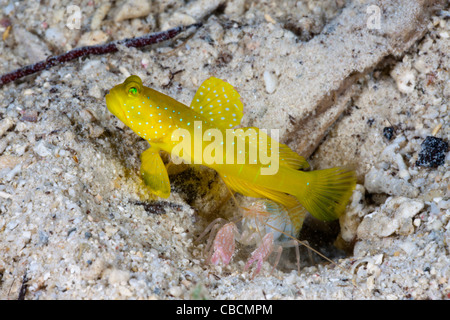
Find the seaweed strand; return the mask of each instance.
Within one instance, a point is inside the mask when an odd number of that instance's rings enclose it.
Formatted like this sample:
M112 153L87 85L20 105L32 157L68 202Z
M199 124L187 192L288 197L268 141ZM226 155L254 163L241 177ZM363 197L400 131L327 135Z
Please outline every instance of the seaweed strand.
M72 60L90 55L99 55L117 52L120 45L128 47L140 48L145 46L162 42L171 39L177 35L191 27L199 28L202 24L200 23L185 26L181 26L164 31L145 35L140 37L123 39L100 45L87 46L76 48L60 55L47 57L47 59L18 69L9 73L5 74L0 77L0 87L8 83L29 75Z

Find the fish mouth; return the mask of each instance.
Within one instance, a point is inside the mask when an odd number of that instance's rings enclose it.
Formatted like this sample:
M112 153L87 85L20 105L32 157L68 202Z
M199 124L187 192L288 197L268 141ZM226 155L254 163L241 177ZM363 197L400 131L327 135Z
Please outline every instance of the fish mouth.
M106 105L108 109L112 112L112 110L111 110L113 105L117 99L116 94L115 95L114 90L110 90L108 94L107 93L105 97L106 101Z
M122 107L123 104L120 98L120 95L117 94L117 89L116 91L114 87L105 97L106 101L106 105L109 111L123 122L125 119L125 112Z

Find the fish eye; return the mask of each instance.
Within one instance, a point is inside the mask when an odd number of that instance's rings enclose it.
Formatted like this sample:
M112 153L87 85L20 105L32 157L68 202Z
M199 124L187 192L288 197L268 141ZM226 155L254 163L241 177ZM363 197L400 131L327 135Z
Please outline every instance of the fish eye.
M138 76L134 75L129 77L125 80L124 85L125 91L128 96L132 98L137 97L140 93L142 89L142 83L141 79Z
M134 96L136 95L138 90L134 87L130 87L132 88L129 88L128 93L130 96Z

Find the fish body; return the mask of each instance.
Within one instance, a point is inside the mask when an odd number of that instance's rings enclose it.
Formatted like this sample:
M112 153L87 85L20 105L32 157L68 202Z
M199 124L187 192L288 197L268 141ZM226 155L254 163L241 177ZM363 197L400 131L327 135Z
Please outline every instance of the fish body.
M137 134L148 141L152 146L141 155L141 171L144 181L156 195L167 198L170 194L170 184L165 167L159 155L160 150L176 155L185 162L204 165L216 170L229 188L246 196L270 199L288 208L297 207L299 203L314 216L322 220L334 220L342 214L356 184L354 172L340 167L322 170L308 171L300 171L309 167L308 162L285 145L268 136L265 131L254 127L237 129L243 115L243 105L237 92L230 84L214 77L209 78L201 85L189 107L153 89L143 86L141 79L137 76L130 76L121 84L114 87L106 97L106 103L109 110Z

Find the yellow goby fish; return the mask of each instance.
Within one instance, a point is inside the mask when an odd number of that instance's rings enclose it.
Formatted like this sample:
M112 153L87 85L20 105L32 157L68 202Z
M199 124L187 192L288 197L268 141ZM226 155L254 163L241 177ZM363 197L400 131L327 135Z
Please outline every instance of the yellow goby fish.
M160 150L173 154L188 137L194 143L187 143L182 151L176 154L188 163L200 163L216 170L229 188L233 191L250 197L270 199L289 208L299 207L298 202L315 217L327 221L336 219L342 214L356 184L355 172L339 167L324 170L300 171L309 167L307 161L293 151L286 145L279 143L257 128L245 128L234 130L233 140L228 138L230 129L240 124L243 113L243 106L238 93L229 83L213 77L209 78L200 86L189 107L160 92L144 86L138 76L133 75L127 78L125 82L114 87L106 96L106 103L109 110L136 133L150 143L150 148L141 154L141 173L145 182L156 195L166 198L170 195L170 183L165 166L159 154ZM255 158L252 146L271 155L274 163L264 162L261 151ZM301 228L302 217L291 216L292 221L298 219L297 228ZM263 170L272 170L275 163L277 171L271 174L263 174ZM203 157L208 150L211 157ZM220 134L227 139L219 139ZM212 131L214 139L209 136Z

